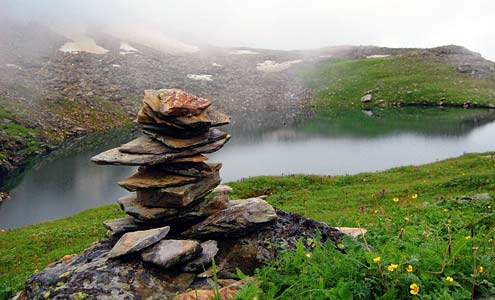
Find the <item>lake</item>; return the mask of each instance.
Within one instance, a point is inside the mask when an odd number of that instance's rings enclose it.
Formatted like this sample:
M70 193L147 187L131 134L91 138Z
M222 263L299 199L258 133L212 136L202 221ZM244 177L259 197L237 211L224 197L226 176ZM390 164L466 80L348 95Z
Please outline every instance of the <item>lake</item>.
M232 139L225 147L216 153L208 155L210 160L224 163L221 173L224 182L260 175L282 175L298 173L330 175L341 175L382 170L398 166L427 163L472 152L495 151L495 111L428 108L397 108L393 109L376 109L367 111L353 110L332 110L297 118L288 118L291 122L275 122L281 117L273 118L274 112L259 113L255 120L247 115L233 116L234 122L224 128L232 134ZM43 159L16 179L14 186L10 191L12 197L0 204L0 228L8 229L70 215L85 209L115 202L127 192L115 183L132 174L136 168L119 166L99 166L90 162L91 156L132 139L136 134L135 130L125 129L93 134L73 141Z

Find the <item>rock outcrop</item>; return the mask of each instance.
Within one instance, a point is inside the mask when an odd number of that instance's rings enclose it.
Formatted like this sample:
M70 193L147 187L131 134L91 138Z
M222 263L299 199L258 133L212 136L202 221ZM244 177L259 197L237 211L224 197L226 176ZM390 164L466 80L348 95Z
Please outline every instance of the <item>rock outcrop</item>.
M49 295L48 299L71 299L71 295L80 295L87 299L146 299L150 300L167 299L174 299L176 293L185 291L189 289L202 290L208 290L213 288L209 279L213 276L213 271L205 265L198 270L190 271L183 270L184 266L179 265L174 268L164 269L150 263L144 262L138 254L125 256L119 259L108 259L109 252L119 239L120 235L116 234L103 239L79 255L53 263L43 270L31 276L26 284L27 299L45 299L45 295ZM337 241L342 237L343 233L323 223L318 222L296 215L276 210L278 218L274 224L239 238L218 239L218 251L215 257L218 278L231 278L238 268L246 274L250 274L258 267L270 260L275 258L282 249L295 249L298 240L302 239L304 245L308 245L307 239L314 238L318 231L321 235L322 241ZM171 231L166 238L171 239L181 239Z

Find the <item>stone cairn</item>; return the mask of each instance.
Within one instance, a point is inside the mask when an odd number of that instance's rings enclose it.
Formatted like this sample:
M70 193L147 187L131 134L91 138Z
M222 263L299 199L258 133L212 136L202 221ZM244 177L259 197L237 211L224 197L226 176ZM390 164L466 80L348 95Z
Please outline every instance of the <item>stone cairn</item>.
M99 164L140 166L136 173L118 184L133 193L118 200L121 208L129 217L105 222L104 226L115 235L122 235L107 255L110 260L132 255L139 256L141 260L163 269L179 269L183 271L200 273L205 272L219 249L218 240L246 235L277 222L277 215L273 207L261 198L253 198L242 200L229 200L225 189L216 194L211 192L218 187L221 181L219 174L221 163L206 163L207 158L202 154L216 152L230 139L230 135L215 128L230 123L230 117L212 109L210 101L177 89L145 90L142 106L137 116L137 123L142 127L144 135L121 146L93 156L92 161Z

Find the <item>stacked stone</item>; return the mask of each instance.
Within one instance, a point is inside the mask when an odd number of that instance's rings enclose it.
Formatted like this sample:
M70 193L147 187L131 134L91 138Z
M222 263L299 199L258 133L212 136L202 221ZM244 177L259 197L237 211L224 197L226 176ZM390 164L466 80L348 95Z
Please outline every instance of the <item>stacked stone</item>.
M243 235L274 223L277 217L273 208L261 198L231 201L227 197L219 196L211 197L210 192L217 187L221 180L219 174L221 163L206 163L207 158L202 154L216 152L230 139L230 135L215 128L230 123L229 117L211 108L211 102L177 89L145 90L142 108L138 112L137 121L143 129L144 135L119 147L106 151L92 158L97 164L124 165L139 165L138 172L118 184L133 193L118 200L122 209L129 217L103 223L114 234L124 234L109 253L110 259L139 252L142 259L164 268L180 266L186 271L198 270L210 262L213 256L218 252L217 241L211 240ZM179 239L163 239L171 235ZM189 240L182 238L194 238Z

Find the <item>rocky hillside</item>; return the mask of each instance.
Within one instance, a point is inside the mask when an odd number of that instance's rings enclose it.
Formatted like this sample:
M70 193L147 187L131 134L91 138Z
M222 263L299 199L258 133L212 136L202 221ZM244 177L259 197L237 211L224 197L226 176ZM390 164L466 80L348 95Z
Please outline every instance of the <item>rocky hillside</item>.
M20 165L31 157L46 152L66 138L88 132L130 124L141 101L143 90L170 87L181 88L199 96L208 98L221 110L234 116L233 120L247 127L266 127L288 124L308 114L306 103L318 89L308 83L307 74L312 74L328 61L351 60L365 60L370 57L401 56L426 52L446 63L457 65L459 73L474 77L492 76L494 64L465 49L458 47L445 47L428 50L412 49L394 49L366 46L355 47L349 46L332 47L308 51L281 51L241 48L230 49L202 46L195 52L166 51L130 41L123 41L115 37L99 32L90 32L86 38L91 42L81 45L39 24L21 24L6 20L0 20L0 113L0 183ZM91 51L91 47L97 47L97 51Z

